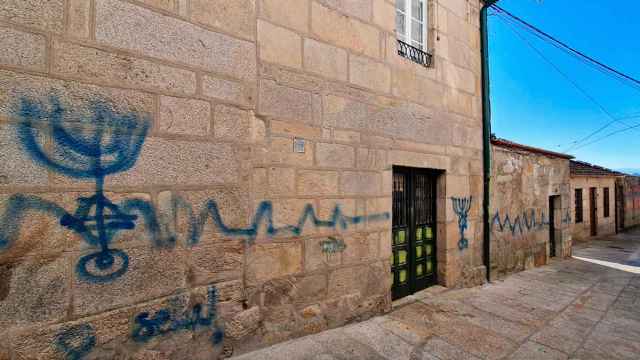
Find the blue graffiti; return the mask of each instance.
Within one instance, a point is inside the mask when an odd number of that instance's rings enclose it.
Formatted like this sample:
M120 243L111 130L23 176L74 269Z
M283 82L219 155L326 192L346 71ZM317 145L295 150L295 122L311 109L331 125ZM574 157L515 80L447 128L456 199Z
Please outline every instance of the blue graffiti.
M81 359L92 351L96 344L96 333L92 326L88 324L80 324L66 329L57 334L54 341L57 349L64 354L65 358L69 360L77 360Z
M458 246L460 250L468 248L469 243L467 239L465 238L464 233L468 226L468 216L470 209L472 201L472 197L471 196L467 198L457 198L453 197L451 198L453 206L454 211L458 217L458 225L460 233L460 239L458 242Z
M540 218L538 222L535 209L530 209L517 216L512 220L508 214L505 215L504 220L502 220L499 212L497 211L493 218L491 226L493 231L495 225L497 225L497 231L504 233L505 229L510 231L512 235L521 234L525 232L541 230L544 226L549 226L549 219L545 217L544 211L540 211ZM562 220L566 222L566 217Z
M72 117L62 106L58 98L53 95L50 99L49 110L44 105L26 98L21 99L18 114L21 121L18 127L18 136L24 148L36 163L72 178L91 179L95 180L95 195L78 199L78 207L74 215L65 213L60 220L60 224L80 234L86 242L99 250L80 259L76 268L80 277L93 282L108 282L123 275L127 270L129 261L126 252L108 247L116 232L135 228L135 216L123 213L120 208L104 196L104 182L106 176L127 170L135 164L150 125L150 121L133 114L116 114L106 103L96 102L91 108L93 115L90 119L82 119L72 122L65 117ZM50 129L54 147L53 154L48 154L38 140L38 129L46 126Z
M160 223L157 210L151 202L141 199L126 199L119 204L112 203L104 194L105 176L128 170L135 164L150 126L147 118L132 114L117 114L103 102L97 102L90 109L93 115L88 119L79 119L64 109L56 97L50 97L49 107L26 98L21 100L16 112L19 117L18 136L25 150L36 163L72 178L91 179L95 181L95 191L92 196L77 198L78 206L73 214L52 202L33 196L15 194L8 200L6 210L0 219L0 251L10 248L18 237L23 220L29 212L38 212L53 216L59 220L61 225L79 234L85 242L98 250L79 259L75 271L83 281L98 283L110 282L124 275L129 268L129 258L125 251L109 247L112 240L122 231L135 229L137 221L142 221L153 245L157 247L174 247L177 240L177 235L163 230L170 228ZM223 221L217 202L208 199L202 211L196 214L191 204L176 195L172 199L173 211L186 211L189 225L188 244L193 245L198 243L206 223L211 220L216 228L225 236L246 238L251 244L258 235L259 229L266 228L267 236L286 235L300 236L307 224L317 227L346 230L350 225L387 220L391 217L388 212L361 216L346 216L337 204L329 219L319 219L312 204L305 205L297 224L275 227L273 219L273 204L269 201L263 201L258 205L251 224L245 228L230 227ZM39 128L50 128L55 149L49 155L40 143L37 134Z
M136 342L146 342L156 337L179 331L190 331L195 332L202 328L211 328L213 325L213 331L210 339L213 345L218 345L224 340L224 332L221 327L215 325L217 317L216 305L218 301L218 296L217 289L212 285L208 290L208 299L206 307L206 315L203 315L204 306L201 304L196 304L188 311L181 316L176 316L172 309L164 308L159 310L152 316L147 312L142 312L135 317L135 323L131 335L132 339Z

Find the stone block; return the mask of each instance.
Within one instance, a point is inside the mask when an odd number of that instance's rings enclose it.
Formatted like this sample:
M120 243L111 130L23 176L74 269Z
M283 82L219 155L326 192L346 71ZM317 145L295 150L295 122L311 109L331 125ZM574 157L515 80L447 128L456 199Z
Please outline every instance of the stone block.
M330 127L347 128L361 130L366 128L366 123L368 119L376 110L374 106L361 102L334 95L328 95L323 98L323 125Z
M196 86L196 78L195 73L128 56L114 54L99 50L65 42L55 41L54 46L55 57L53 71L57 74L74 78L100 82L109 85L122 86L154 91L158 90L178 94L195 94Z
M385 30L393 33L395 30L395 18L396 12L394 6L386 0L373 0L372 10L373 14L373 22L377 25L381 27Z
M353 84L377 91L386 93L390 92L391 82L391 70L386 64L373 61L364 57L350 56L349 61L349 81Z
M313 146L312 142L306 141L305 146L305 153L298 153L293 151L293 139L287 138L273 137L269 146L269 150L264 155L264 163L293 165L298 166L313 166Z
M231 140L242 142L250 142L253 138L253 117L254 119L253 112L241 110L234 107L223 105L218 105L215 107L214 120L214 134L216 138Z
M248 336L253 333L259 328L262 318L260 307L254 306L236 315L227 322L225 328L225 335L226 335L235 340L239 340Z
M185 141L179 140L170 140L158 138L148 138L142 148L141 153L135 165L128 171L107 178L107 185L126 185L135 186L157 184L203 185L207 184L236 183L239 179L239 167L240 155L237 149L229 144Z
M319 125L313 115L313 95L309 92L280 85L270 80L262 80L260 86L260 96L258 109L260 114L271 116L281 119L290 120L301 122L306 124Z
M305 239L304 258L304 270L308 272L337 266L341 264L341 258L342 256L341 252L331 253L323 252L322 242L329 240L325 237L321 238Z
M128 305L132 305L142 301L168 295L186 286L186 263L183 251L170 248L168 249L145 247L126 250L129 261L127 271L120 277L108 282L94 282L89 278L83 278L77 272L73 286L73 311L75 316L93 314ZM74 260L79 261L81 256L87 256L95 251L74 254ZM90 265L96 265L89 263L88 269L89 273L101 274L98 270ZM115 267L120 264L116 258Z
M58 33L62 32L64 27L64 0L4 0L0 12L0 19L5 20L23 25L37 28L41 30L50 31Z
M321 138L323 129L317 127L313 127L309 126L296 122L289 122L274 120L270 120L271 129L271 133L274 134L285 135L299 138L310 139L314 139Z
M20 100L24 98L43 103L49 109L48 99L53 94L58 98L63 108L67 111L65 119L71 119L79 117L85 117L89 119L94 115L90 108L93 102L106 102L115 113L133 113L139 116L146 116L154 111L153 96L135 91L109 88L83 84L77 82L56 80L49 78L20 74L8 71L0 71L0 117L17 121L23 120L16 116L15 109L20 104Z
M343 81L347 81L347 53L345 50L310 39L304 39L304 65L306 69L313 73L324 76Z
M36 163L26 151L19 139L17 133L18 127L6 124L0 126L0 158L0 188L13 185L24 186L46 186L48 183L48 173L46 168ZM43 133L37 130L37 139L43 143L47 136Z
M388 163L387 160L387 153L385 150L377 149L362 148L358 148L357 153L357 168L361 169L370 170L382 170L386 168Z
M355 168L355 149L350 146L338 144L322 143L316 143L316 161L318 166L336 168Z
M176 6L178 0L138 0L141 2L149 6L164 10L166 11L175 12Z
M244 38L251 39L255 39L256 23L256 5L255 0L237 0L233 1L223 0L191 0L190 4L191 18L196 22L216 28Z
M331 8L338 10L346 15L359 18L367 22L371 21L372 13L372 0L317 0L317 2Z
M365 298L369 296L387 294L391 285L390 281L389 270L380 263L366 265L359 265L332 270L329 276L328 298L337 298L349 294L358 294L361 298Z
M468 6L469 8L468 2L465 0L452 0L443 5L443 6L447 7L451 12L453 14L459 18L462 19L467 19L469 11Z
M260 0L260 12L261 10L260 16L272 22L295 30L302 33L307 33L309 25L309 0L300 0L296 1L282 0Z
M138 52L144 55L178 63L182 63L209 71L223 74L242 79L250 80L255 77L256 69L255 44L210 31L174 18L162 15L135 5L115 0L97 0L96 5L96 41L115 47Z
M256 284L264 281L298 273L302 271L302 249L300 241L293 243L257 244L249 249L247 256L246 280L248 284Z
M258 20L258 43L260 59L269 62L287 66L294 68L302 68L302 40L300 36L294 32L284 28L277 26L265 21Z
M449 86L456 89L466 92L473 95L476 94L476 77L473 72L464 68L455 65L447 62L445 62L442 70L443 78L443 82Z
M376 28L372 26L340 13L316 2L312 2L311 9L311 28L313 33L326 42L350 49L357 53L366 55L375 58L380 58L380 32ZM345 5L349 1L344 1Z
M272 201L273 209L273 216L274 226L281 228L292 226L298 226L301 219L304 213L305 209L309 204L313 205L313 201L306 199L289 199L277 199ZM317 230L315 224L309 221L301 225L302 233L299 235L309 235L314 234ZM283 229L278 234L279 237L284 237L297 236L298 234Z
M294 194L296 190L295 181L295 168L268 167L268 193L272 196L285 196L289 195Z
M342 258L343 264L357 263L372 259L374 259L377 255L378 244L376 238L377 234L370 236L363 233L358 233L343 237L346 247L342 254Z
M0 64L24 68L33 70L44 71L46 64L46 40L45 36L20 31L5 27L0 27L0 47L5 50L0 53Z
M163 96L161 96L159 104L160 108L159 117L159 131L167 133L182 135L188 135L205 136L209 134L211 123L211 105L205 101Z
M338 173L333 171L302 170L298 170L296 189L298 195L311 196L315 196L334 195L338 194Z
M407 151L395 150L389 152L389 163L394 165L426 168L446 170L450 167L450 158L446 156L426 154Z
M17 329L43 323L64 320L70 307L71 291L69 287L70 262L68 257L60 256L56 258L45 258L41 259L27 258L14 262L0 264L0 325L4 329Z
M340 177L340 187L343 194L348 195L375 195L381 193L381 176L379 173L371 172L366 172L344 171Z
M204 75L202 78L202 91L204 96L207 97L230 102L246 106L253 106L255 99L255 84L250 84Z
M189 266L188 279L190 285L205 285L224 280L237 279L241 279L244 266L244 240L224 240L224 242L211 245L196 245L189 249Z
M335 130L333 131L334 135L334 139L337 141L346 142L351 142L356 143L360 142L361 138L361 133L356 131L346 130ZM329 137L324 137L327 138Z
M89 38L91 30L90 28L91 8L91 2L83 0L69 0L69 10L67 30L67 34L73 37L82 38Z

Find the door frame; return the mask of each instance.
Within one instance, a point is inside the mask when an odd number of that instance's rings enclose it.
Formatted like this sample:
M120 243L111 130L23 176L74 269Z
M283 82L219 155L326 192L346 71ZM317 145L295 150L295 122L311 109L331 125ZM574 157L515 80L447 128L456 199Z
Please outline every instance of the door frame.
M403 287L398 287L394 279L395 286L391 288L393 300L399 299L434 285L438 284L438 259L437 252L438 230L438 184L439 178L444 172L440 170L423 168L418 168L402 166L392 166L392 177L398 174L404 174L406 181L406 211L407 221L406 230L408 234L407 245L408 243L407 266L409 271L408 284ZM415 253L415 242L417 226L415 204L416 197L415 194L416 189L415 182L416 175L425 175L431 178L432 184L431 204L432 214L432 231L432 253L433 263L432 274L421 279L417 279L415 273L416 264ZM395 256L394 250L401 248L394 243L394 233L396 228L392 222L391 240L392 252L392 257ZM395 203L392 198L393 210L395 211ZM392 258L392 269L394 268L394 263ZM392 271L392 277L397 275ZM392 197L395 194L392 188ZM396 214L391 214L394 219Z
M589 190L590 215L590 236L597 236L598 232L597 230L598 224L598 205L597 207L598 200L597 187L590 187Z

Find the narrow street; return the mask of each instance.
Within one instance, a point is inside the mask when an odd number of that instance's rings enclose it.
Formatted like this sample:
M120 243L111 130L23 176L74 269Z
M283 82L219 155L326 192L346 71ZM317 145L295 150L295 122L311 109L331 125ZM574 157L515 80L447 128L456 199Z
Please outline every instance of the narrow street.
M574 246L573 252L574 258L562 261L553 261L550 265L515 274L503 280L472 289L450 290L438 287L428 289L394 306L394 310L385 316L291 341L241 356L235 359L323 359L528 359L640 359L640 229L635 231Z

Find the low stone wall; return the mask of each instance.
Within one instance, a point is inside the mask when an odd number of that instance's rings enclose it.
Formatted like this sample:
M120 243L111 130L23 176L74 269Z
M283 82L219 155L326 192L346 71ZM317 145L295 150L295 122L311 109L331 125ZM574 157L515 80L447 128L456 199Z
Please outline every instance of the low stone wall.
M491 226L491 265L493 274L500 276L546 264L550 256L549 227L550 221L555 221L556 235L556 255L560 257L569 256L571 249L571 239L569 231L571 216L569 209L569 163L568 159L554 158L534 153L493 146L492 151L491 210L490 216ZM560 196L555 219L549 219L549 198L552 194Z

